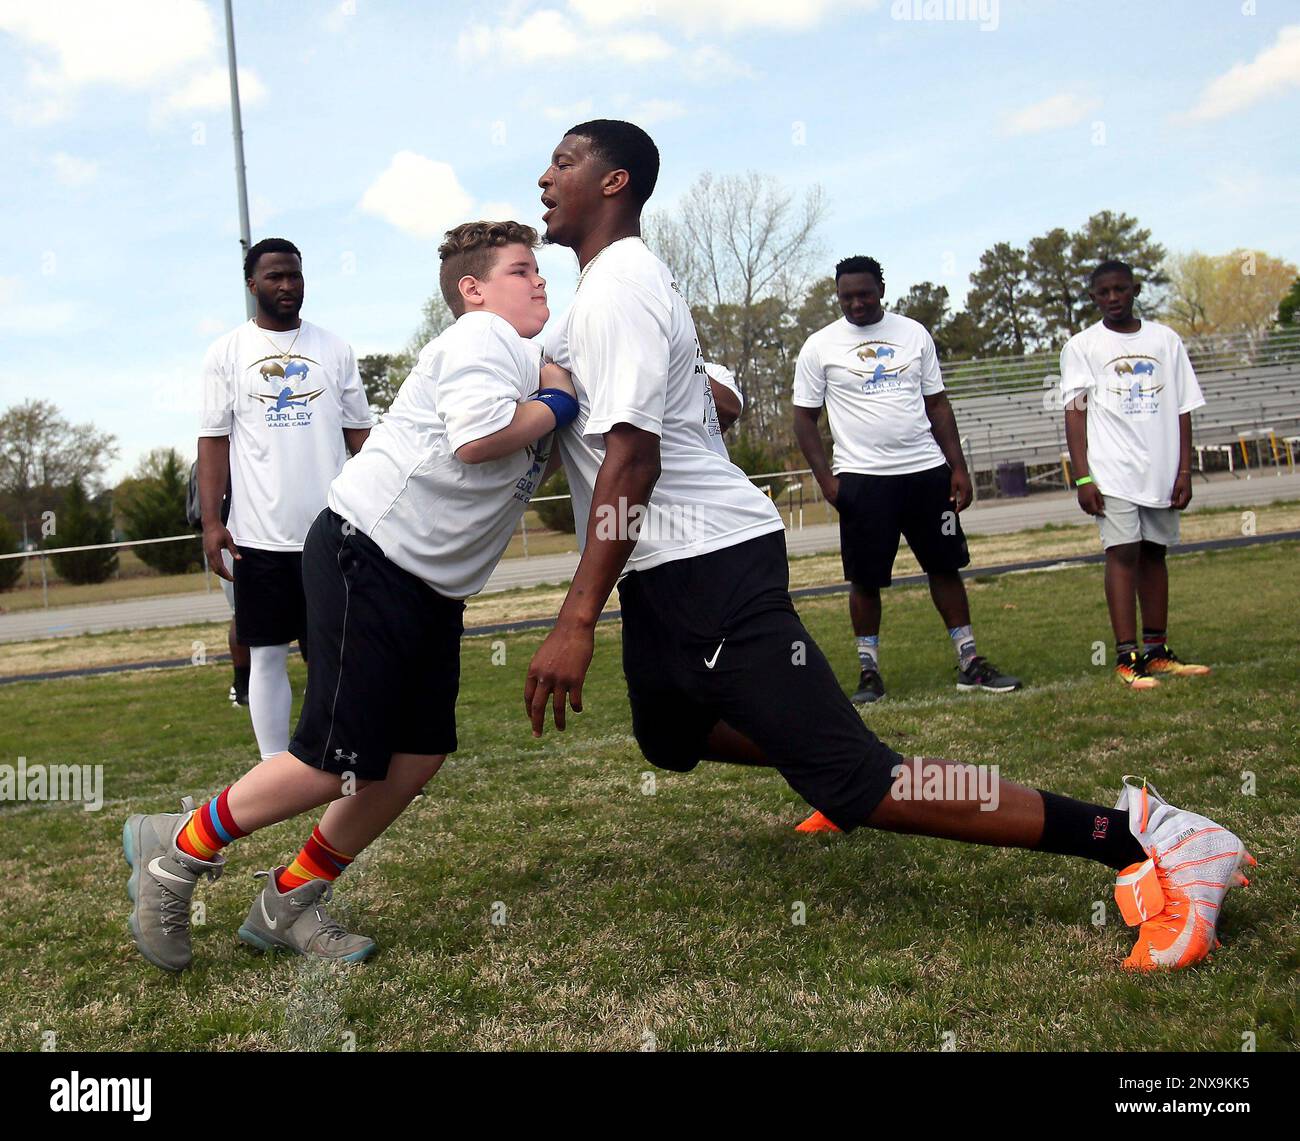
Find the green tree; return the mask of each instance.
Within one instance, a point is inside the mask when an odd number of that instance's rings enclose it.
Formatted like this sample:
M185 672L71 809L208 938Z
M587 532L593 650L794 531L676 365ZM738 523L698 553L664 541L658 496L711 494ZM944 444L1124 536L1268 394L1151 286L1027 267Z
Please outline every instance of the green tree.
M439 290L433 294L426 300L421 309L421 319L406 348L405 355L410 357L412 364L424 347L454 323L456 319Z
M1160 311L1168 278L1163 268L1166 252L1132 216L1107 210L1092 215L1079 230L1072 233L1059 226L1027 243L1026 273L1031 289L1031 307L1036 320L1040 348L1057 347L1099 317L1088 293L1088 280L1093 268L1104 260L1118 259L1131 265L1142 288L1140 310L1151 317Z
M183 534L191 530L186 519L186 499L188 487L188 462L172 448L154 450L140 462L133 477L119 485L114 497L116 508L125 521L126 537L133 540L159 538ZM201 563L201 548L199 540L149 545L134 548L136 555L147 565L163 574L180 574Z
M671 211L651 215L643 232L648 245L672 267L679 289L690 304L705 359L726 365L735 375L746 402L746 411L728 439L747 437L764 440L783 453L793 447L789 394L795 359L809 331L804 324L810 295L816 309L823 309L826 298L817 233L826 211L825 195L816 185L799 195L784 186L774 175L751 173L740 175L701 174ZM837 309L815 328L838 317Z
M574 533L576 529L572 501L568 499L537 503L536 497L570 495L570 488L563 468L557 470L539 487L532 506L545 527L555 531Z
M382 414L389 409L399 390L414 364L414 358L405 353L371 354L358 359L358 369L369 406L376 415Z
M895 312L917 321L927 329L938 344L945 323L949 315L949 295L947 287L924 281L912 286L907 293L893 302L889 307Z
M981 254L979 269L971 275L966 308L972 321L983 333L983 349L988 353L1024 355L1037 333L1025 251L1001 241Z
M23 559L0 559L0 592L11 589L21 576ZM19 550L19 538L6 516L0 515L0 555L13 553Z
M401 387L413 368L423 348L454 323L455 319L439 290L432 295L422 304L420 322L403 352L370 354L358 359L358 368L371 411L377 415L387 412Z
M32 519L45 507L57 502L59 490L78 480L93 490L97 490L108 465L118 452L114 436L99 431L90 423L75 425L65 418L53 402L30 400L10 407L0 415L0 491L14 504L23 518Z
M1080 266L1081 274L1085 280L1095 266L1105 260L1120 260L1132 266L1143 287L1143 310L1153 314L1159 310L1162 289L1168 282L1163 266L1166 255L1165 247L1151 241L1151 230L1141 227L1137 219L1127 214L1103 210L1091 216L1073 238L1073 256ZM1095 312L1090 305L1085 308L1085 318L1090 319Z
M1279 303L1277 314L1277 324L1285 326L1295 325L1297 312L1300 311L1300 277L1296 277L1288 292Z
M936 342L936 347L942 360L966 360L991 354L988 333L968 311L961 310L948 319L945 324L942 342Z
M81 480L76 478L65 491L62 506L56 514L54 533L45 544L47 549L110 543L114 540L111 514L105 507L96 505L88 495ZM55 568L67 581L78 584L102 582L113 574L118 564L118 556L115 550L78 551L52 557Z

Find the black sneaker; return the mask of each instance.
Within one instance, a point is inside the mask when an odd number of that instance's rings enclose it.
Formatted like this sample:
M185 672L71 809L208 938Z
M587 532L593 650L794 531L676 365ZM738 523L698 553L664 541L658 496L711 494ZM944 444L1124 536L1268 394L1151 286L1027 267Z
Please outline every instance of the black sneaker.
M247 688L241 689L232 684L229 690L228 696L232 706L248 706L249 701Z
M980 690L999 693L1011 692L1020 689L1022 685L1020 679L1001 673L988 659L976 655L965 670L958 668L957 690L966 691Z
M878 671L870 668L864 668L861 673L857 690L851 697L851 701L855 704L870 704L886 696L883 681Z

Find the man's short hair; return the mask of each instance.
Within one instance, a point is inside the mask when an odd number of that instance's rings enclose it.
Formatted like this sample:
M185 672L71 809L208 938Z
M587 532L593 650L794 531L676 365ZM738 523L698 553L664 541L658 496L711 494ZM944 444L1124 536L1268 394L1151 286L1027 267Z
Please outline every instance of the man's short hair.
M875 277L882 290L884 286L883 270L876 259L862 255L855 255L842 260L835 266L835 279L837 284L841 276L846 274L869 273Z
M245 257L243 266L245 282L254 276L258 261L263 254L276 253L287 253L295 255L302 261L300 250L291 242L282 238L268 238L260 241L250 247Z
M497 249L512 244L522 244L533 250L538 246L538 234L534 228L514 221L475 221L462 224L446 232L438 251L441 262L439 281L442 294L453 315L458 318L465 312L465 304L458 287L459 280L468 275L481 280L487 277L494 263Z
M659 151L650 136L641 128L631 123L619 120L599 119L572 126L565 134L587 139L594 154L611 164L611 169L625 169L629 175L628 192L638 205L643 205L650 197L656 185L660 163Z
M1097 265L1090 274L1089 285L1093 285L1100 276L1109 272L1119 272L1128 276L1131 281L1135 279L1133 268L1129 264L1117 259L1108 259Z

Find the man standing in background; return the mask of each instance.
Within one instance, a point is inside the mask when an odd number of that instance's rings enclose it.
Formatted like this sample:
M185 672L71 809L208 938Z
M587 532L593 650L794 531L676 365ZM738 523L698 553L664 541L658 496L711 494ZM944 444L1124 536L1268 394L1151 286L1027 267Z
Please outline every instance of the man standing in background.
M904 537L928 578L932 599L947 628L957 660L957 689L1003 693L1021 688L1020 680L1003 674L976 651L966 590L959 571L971 561L958 516L972 501L971 483L930 333L915 320L883 310L883 271L875 259L858 255L836 265L836 291L844 317L810 336L799 354L794 385L795 435L823 494L839 513L844 576L850 581L850 611L861 672L854 703L874 702L886 694L880 672L881 589L890 585L900 537ZM834 466L828 462L817 424L823 404L827 407L834 446Z
M250 248L244 263L245 280L257 303L255 316L211 345L203 364L198 466L205 557L214 574L234 582L237 640L250 649L249 708L260 753L264 759L287 750L292 696L287 673L288 646L297 639L305 653L305 602L301 573L302 547L311 524L325 505L328 486L367 438L372 421L353 351L342 339L299 318L305 292L300 251L286 239L271 238ZM229 476L231 491L229 526L222 523L221 502Z
M1182 341L1174 331L1156 321L1138 319L1132 310L1139 290L1130 265L1114 260L1099 264L1090 277L1090 295L1104 319L1068 340L1060 358L1067 441L1080 507L1098 521L1105 557L1105 593L1116 644L1116 677L1132 689L1156 688L1159 677L1206 675L1208 666L1183 662L1167 647L1168 579L1166 548L1179 540L1179 514L1191 503L1191 411L1206 403ZM1141 605L1142 641L1139 647L1136 608Z

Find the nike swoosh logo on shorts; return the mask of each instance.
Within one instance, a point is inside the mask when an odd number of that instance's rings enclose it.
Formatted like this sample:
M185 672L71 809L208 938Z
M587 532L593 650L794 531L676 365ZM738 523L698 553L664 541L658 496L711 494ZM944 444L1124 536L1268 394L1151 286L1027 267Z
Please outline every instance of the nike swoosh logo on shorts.
M176 875L166 870L159 866L163 858L162 856L158 856L151 861L148 866L151 873L157 877L169 879L175 882L183 884L187 884L191 882L188 878Z
M707 658L703 661L707 668L711 670L715 665L721 650L722 646L725 642L725 638L719 644L712 658Z
M259 896L259 904L264 921L270 930L276 930L279 921L271 918L266 910L264 896Z

